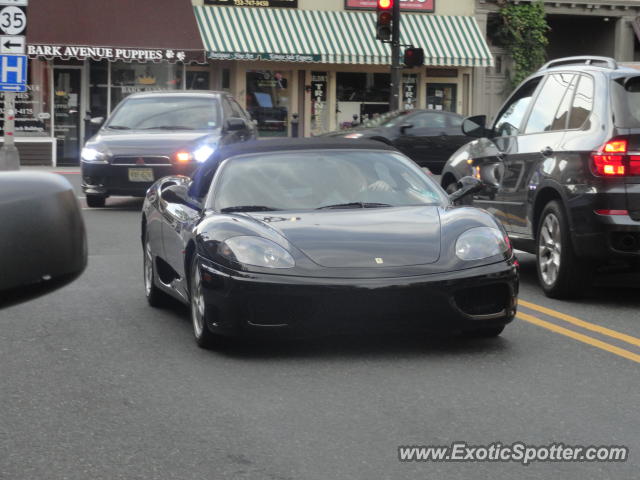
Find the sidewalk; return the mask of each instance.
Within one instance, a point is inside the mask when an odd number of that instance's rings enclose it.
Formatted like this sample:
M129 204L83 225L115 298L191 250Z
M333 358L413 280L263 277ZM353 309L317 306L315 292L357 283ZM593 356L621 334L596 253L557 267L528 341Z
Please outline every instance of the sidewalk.
M20 170L25 171L41 171L57 173L62 174L80 174L80 166L63 167L41 166L21 166Z

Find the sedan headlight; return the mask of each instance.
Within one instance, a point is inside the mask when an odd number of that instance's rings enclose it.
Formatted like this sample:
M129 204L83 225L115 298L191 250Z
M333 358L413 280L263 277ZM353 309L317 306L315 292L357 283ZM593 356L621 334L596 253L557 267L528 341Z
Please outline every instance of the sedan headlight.
M107 163L106 158L106 154L92 147L84 147L81 152L81 157L84 162L91 163Z
M202 145L193 152L193 158L199 163L203 163L207 161L215 151L215 145Z
M365 135L361 133L350 133L346 135L345 134L344 138L349 139L358 139L363 137Z
M295 261L289 252L280 246L273 242L264 238L255 236L238 236L227 240L220 245L218 254L231 261L246 265L277 269L282 269L293 268L295 265Z
M461 235L457 240L455 248L457 257L465 261L479 260L498 255L508 255L511 249L508 238L504 236L503 232L496 228L486 227L476 227L468 230Z

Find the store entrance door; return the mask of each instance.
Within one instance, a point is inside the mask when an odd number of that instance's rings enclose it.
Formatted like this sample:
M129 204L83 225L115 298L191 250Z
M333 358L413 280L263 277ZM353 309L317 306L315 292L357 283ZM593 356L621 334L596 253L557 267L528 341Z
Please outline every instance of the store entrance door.
M81 123L82 117L81 103L82 67L69 66L59 67L55 66L54 71L54 134L56 139L57 159L57 165L79 166L79 157L82 144L82 127Z

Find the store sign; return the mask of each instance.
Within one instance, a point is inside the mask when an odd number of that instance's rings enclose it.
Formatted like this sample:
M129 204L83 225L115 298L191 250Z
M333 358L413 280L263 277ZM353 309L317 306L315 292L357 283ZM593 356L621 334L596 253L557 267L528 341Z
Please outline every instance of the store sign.
M292 8L298 8L298 0L204 0L205 5L233 6L246 7L269 7Z
M401 9L406 11L423 12L435 12L435 0L400 0ZM377 0L345 0L345 9L376 10Z
M203 62L203 55L201 51L188 51L169 49L137 49L104 47L65 46L51 45L28 45L27 50L27 54L31 57L62 58L75 58L81 60L89 58L96 60L125 61L145 62L149 61L154 62L160 62L164 61L171 62L189 62L194 61Z
M417 74L407 74L403 76L403 110L412 110L416 108L417 94Z
M48 136L51 114L46 108L46 103L42 101L42 94L40 85L28 85L25 92L16 94L15 113L15 130L16 136L25 137L29 137ZM0 97L0 135L4 134L1 121L4 115L4 97Z
M327 98L327 94L328 74L325 72L312 72L311 91L312 97L315 102L326 102Z
M296 54L283 54L261 53L237 53L215 52L209 52L208 57L214 60L238 60L257 61L261 60L270 61L276 61L300 63L317 62L321 62L321 55L315 54L304 55Z

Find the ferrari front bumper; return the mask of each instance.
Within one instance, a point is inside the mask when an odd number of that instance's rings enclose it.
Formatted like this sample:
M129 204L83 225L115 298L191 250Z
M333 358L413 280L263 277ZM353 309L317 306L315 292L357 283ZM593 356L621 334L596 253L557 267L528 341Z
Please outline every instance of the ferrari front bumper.
M240 273L227 273L213 264L201 262L201 272L208 314L207 323L212 332L226 335L271 334L282 336L304 337L335 333L428 331L462 332L505 325L514 319L517 306L518 282L517 266L506 262L460 271L414 277L363 279L335 279Z

